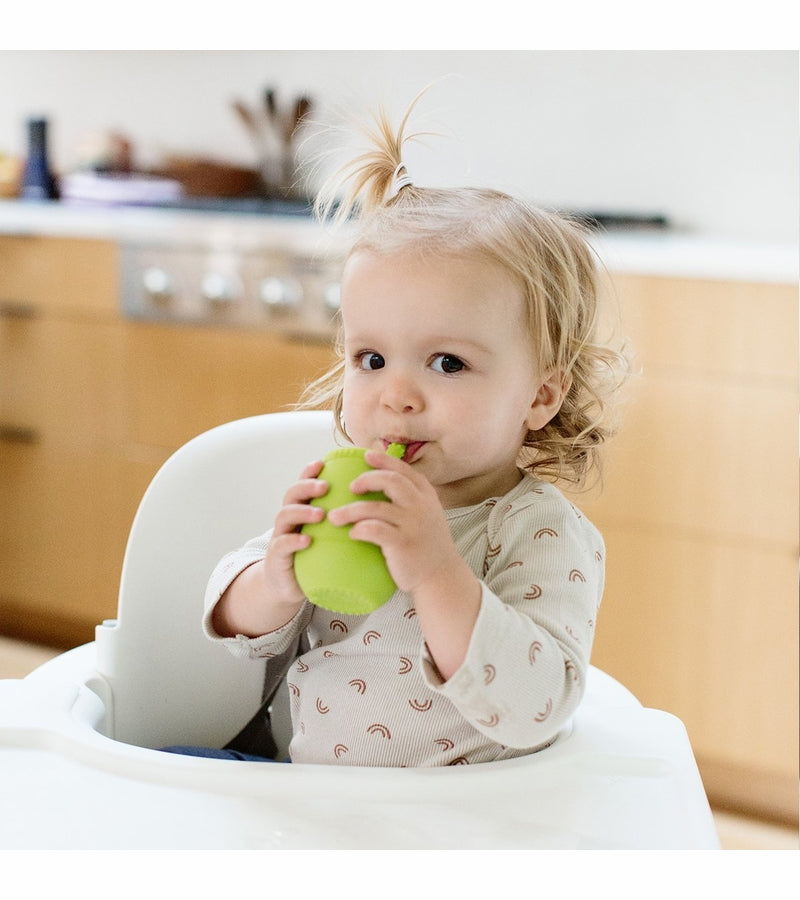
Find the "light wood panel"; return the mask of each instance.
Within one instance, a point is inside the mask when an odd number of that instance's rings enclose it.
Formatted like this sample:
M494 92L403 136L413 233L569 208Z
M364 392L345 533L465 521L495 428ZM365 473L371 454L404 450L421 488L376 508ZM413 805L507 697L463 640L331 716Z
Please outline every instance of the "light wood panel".
M621 432L609 447L604 490L574 497L603 532L607 543L607 587L599 619L593 661L623 681L645 704L672 712L685 722L710 795L718 804L788 820L797 817L798 739L798 482L797 289L793 286L691 281L625 275L614 277L615 294L639 369L630 386Z
M654 374L641 378L625 410L621 431L610 446L605 472L602 506L605 515L639 524L653 523L692 533L735 536L757 542L772 541L796 544L798 470L797 461L797 397L795 389L778 385L734 384L718 379L692 379Z
M123 435L122 354L124 332L122 324L111 317L88 322L82 319L40 315L30 318L0 318L0 422L27 427L54 448L81 448L117 445Z
M646 705L671 711L684 720L698 754L711 756L720 753L730 762L792 773L797 757L797 605L791 601L797 590L797 565L793 553L689 536L676 537L669 531L635 531L604 525L608 562L608 582L598 622L594 662L627 684Z
M630 335L641 361L649 369L667 369L706 377L739 375L748 380L755 378L795 380L797 353L797 289L795 285L663 278L615 274L612 286L621 309L626 332Z
M69 633L91 641L95 624L116 615L118 587L127 536L140 499L154 472L153 461L131 461L104 449L80 452L45 446L22 446L0 443L0 521L2 576L1 605L25 614L25 619L11 628L12 634L28 633L48 643L58 640L58 634L51 634L50 620L62 627L65 620L72 622Z
M0 304L15 304L24 309L77 314L81 316L116 313L118 301L118 250L116 245L109 241L53 237L12 235L0 237Z
M3 631L60 646L92 639L94 625L115 613L120 566L126 537L138 501L134 495L150 478L134 476L120 449L124 425L121 407L121 342L123 333L117 309L117 248L110 242L28 236L0 236L0 625Z
M198 326L169 326L146 324L129 324L126 331L125 365L126 369L125 388L131 441L139 444L176 449L195 435L226 421L284 409L297 402L304 386L327 369L333 358L330 345L297 342L265 332L207 328Z

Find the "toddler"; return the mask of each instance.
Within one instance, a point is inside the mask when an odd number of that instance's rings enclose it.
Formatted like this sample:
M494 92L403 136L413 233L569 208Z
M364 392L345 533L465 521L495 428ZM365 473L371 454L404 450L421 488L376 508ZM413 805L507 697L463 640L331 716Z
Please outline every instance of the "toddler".
M325 515L309 502L325 493L320 460L307 465L287 492L271 531L222 559L208 583L204 628L238 656L277 658L292 651L302 634L309 649L292 658L287 673L293 730L290 752L292 762L372 766L434 766L478 763L530 754L550 744L581 701L604 578L604 544L598 531L552 483L561 479L580 485L595 466L599 445L608 437L607 414L624 365L621 354L595 340L597 264L579 226L496 191L480 189L430 189L414 185L402 163L408 113L396 133L382 116L370 151L357 159L320 195L319 208L330 213L329 197L342 197L336 216L357 215L358 233L344 266L341 287L341 359L333 371L311 387L307 405L331 405L342 437L369 450L367 460L374 468L354 481L354 492L383 491L391 502L359 501L328 512L330 522L381 548L398 589L387 603L368 615L342 615L314 606L305 598L293 574L293 556L311 540L299 529ZM393 441L407 446L402 460L384 453Z

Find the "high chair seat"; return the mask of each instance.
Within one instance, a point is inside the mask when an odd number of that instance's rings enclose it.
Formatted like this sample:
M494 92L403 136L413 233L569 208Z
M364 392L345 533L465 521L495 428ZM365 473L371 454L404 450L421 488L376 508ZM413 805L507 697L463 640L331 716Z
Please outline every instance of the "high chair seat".
M287 488L306 462L320 457L335 444L328 413L294 412L253 417L218 427L190 441L166 462L146 492L132 526L121 579L117 619L98 625L95 642L58 656L22 680L0 680L0 845L4 848L382 849L547 848L716 849L720 845L685 729L672 714L644 708L629 691L606 674L591 666L584 702L552 746L532 756L483 765L424 769L397 769L232 762L164 754L152 749L170 744L224 745L261 705L265 663L237 659L205 639L199 625L205 582L220 556L268 528ZM286 713L276 709L279 744L287 741Z

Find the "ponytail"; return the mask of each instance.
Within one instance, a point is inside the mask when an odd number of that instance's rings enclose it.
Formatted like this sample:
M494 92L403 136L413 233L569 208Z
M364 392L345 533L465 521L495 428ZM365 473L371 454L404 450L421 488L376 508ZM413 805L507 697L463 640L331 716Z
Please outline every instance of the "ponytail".
M403 148L406 143L421 137L421 133L406 134L408 123L415 106L425 92L427 87L411 102L396 131L384 109L379 110L375 117L373 126L364 126L363 130L369 142L370 147L334 173L322 186L317 194L314 205L315 213L319 219L339 223L354 214L363 215L368 214L388 204L406 187L413 187L403 159Z

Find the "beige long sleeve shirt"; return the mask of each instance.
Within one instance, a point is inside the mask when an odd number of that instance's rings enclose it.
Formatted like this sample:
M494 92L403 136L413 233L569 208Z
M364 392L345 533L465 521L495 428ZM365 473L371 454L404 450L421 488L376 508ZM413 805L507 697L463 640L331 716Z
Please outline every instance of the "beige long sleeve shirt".
M208 583L204 626L209 637L223 642L236 656L273 657L287 650L304 629L311 649L293 662L287 673L293 728L290 750L292 762L378 766L433 766L483 762L528 754L550 743L575 710L583 694L595 623L604 583L604 544L596 528L553 486L527 475L507 494L470 507L445 511L455 544L482 583L482 600L466 659L450 680L443 681L429 657L410 596L399 591L383 606L368 615L355 616L332 613L307 602L289 624L259 638L219 638L210 627L211 611L226 588L243 569L264 557L270 534L255 539L222 559Z

